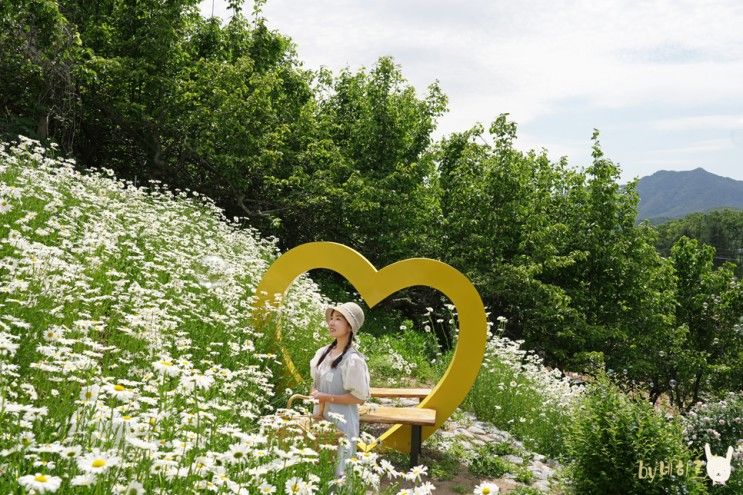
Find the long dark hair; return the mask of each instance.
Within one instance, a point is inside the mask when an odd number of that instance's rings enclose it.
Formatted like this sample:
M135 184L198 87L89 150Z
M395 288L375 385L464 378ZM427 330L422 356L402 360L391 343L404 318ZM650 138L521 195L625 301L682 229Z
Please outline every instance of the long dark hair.
M331 368L335 369L337 366L339 364L350 347L352 342L355 340L355 336L353 332L351 332L351 335L343 351L331 364ZM337 338L334 342L329 345L323 353L318 361L317 366L321 364L332 349L334 349L337 345Z

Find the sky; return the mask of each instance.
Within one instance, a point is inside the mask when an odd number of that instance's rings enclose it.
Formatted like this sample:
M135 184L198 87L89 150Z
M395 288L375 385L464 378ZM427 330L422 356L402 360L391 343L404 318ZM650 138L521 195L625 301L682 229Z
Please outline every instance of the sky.
M622 168L621 183L662 170L690 170L700 167L719 175L743 181L743 1L627 1L377 0L268 0L262 10L269 26L292 38L305 68L314 69L324 66L332 70L371 68L380 56L391 56L420 95L436 80L448 98L448 112L439 119L435 137L468 129L479 122L487 129L500 113L507 113L518 126L518 147L524 150L545 148L553 160L567 155L570 164L579 168L590 165L592 129L599 129L603 153ZM201 13L229 18L224 0L203 0ZM249 14L253 3L247 1L246 8Z

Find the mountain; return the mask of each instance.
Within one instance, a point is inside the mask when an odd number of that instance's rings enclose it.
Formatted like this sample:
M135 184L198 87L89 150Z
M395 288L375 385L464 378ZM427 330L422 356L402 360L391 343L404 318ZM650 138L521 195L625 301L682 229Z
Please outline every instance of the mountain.
M718 208L727 207L743 209L743 181L736 180L716 175L700 168L689 171L660 171L640 179L637 188L640 198L638 217L638 221L648 219L654 223L659 223L663 220L677 217L681 217L694 212L701 212Z

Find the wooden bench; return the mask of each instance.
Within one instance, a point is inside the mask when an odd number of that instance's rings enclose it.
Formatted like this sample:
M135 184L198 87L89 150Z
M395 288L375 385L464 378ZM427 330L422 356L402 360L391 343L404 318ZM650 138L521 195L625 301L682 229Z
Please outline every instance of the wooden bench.
M360 410L360 421L368 423L395 424L405 424L411 426L411 442L410 459L411 467L417 465L422 443L422 426L431 426L435 424L436 418L436 410L418 407L362 406ZM378 398L417 398L419 402L431 393L431 389L425 388L395 388L371 387L371 396Z
M417 465L420 453L422 440L422 426L431 426L435 425L436 419L436 410L417 407L361 406L359 410L359 422L389 424L403 424L411 426L411 439L410 462L412 467Z
M378 398L417 398L419 402L431 393L432 389L428 388L395 388L371 387L371 396Z

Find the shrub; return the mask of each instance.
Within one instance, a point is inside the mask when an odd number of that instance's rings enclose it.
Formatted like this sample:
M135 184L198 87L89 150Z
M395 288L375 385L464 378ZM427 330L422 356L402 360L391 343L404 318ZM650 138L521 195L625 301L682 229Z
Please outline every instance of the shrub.
M433 336L415 331L409 328L410 323L406 322L400 332L394 335L390 334L377 337L370 335L361 335L359 349L367 356L371 379L374 385L404 385L411 379L420 383L428 383L436 379L430 363L426 358L431 355L430 349Z
M538 356L521 348L522 341L513 341L496 335L489 339L482 368L463 405L467 409L474 412L479 419L493 423L498 428L509 431L530 449L552 457L559 457L564 449L564 431L570 416L570 411L582 388L573 385L557 370L547 370Z
M725 485L710 485L710 493L723 495L743 493L743 439L743 395L731 393L721 401L697 404L684 419L685 434L690 450L701 459L705 459L704 450L704 444L709 443L712 454L723 456L730 445L736 448L731 465L732 469L731 475Z
M535 488L523 486L519 486L508 493L511 495L542 495L543 492Z
M676 417L668 419L655 411L648 401L630 399L604 376L600 376L596 383L588 389L575 413L566 442L567 451L572 461L568 470L575 493L626 494L666 494L671 493L700 494L707 493L700 475L687 467L693 466L693 457L684 444L682 425ZM681 477L675 473L662 475L657 468L662 461L666 467L670 461L676 467L679 461L686 469ZM648 474L647 469L656 469L652 480Z
M472 461L469 467L470 471L475 475L494 478L500 477L509 472L515 470L516 466L500 457L497 451L493 444L487 444L477 449L477 454Z
M526 484L531 484L534 479L534 474L529 468L524 466L520 466L516 471L516 475L515 480L518 482Z

